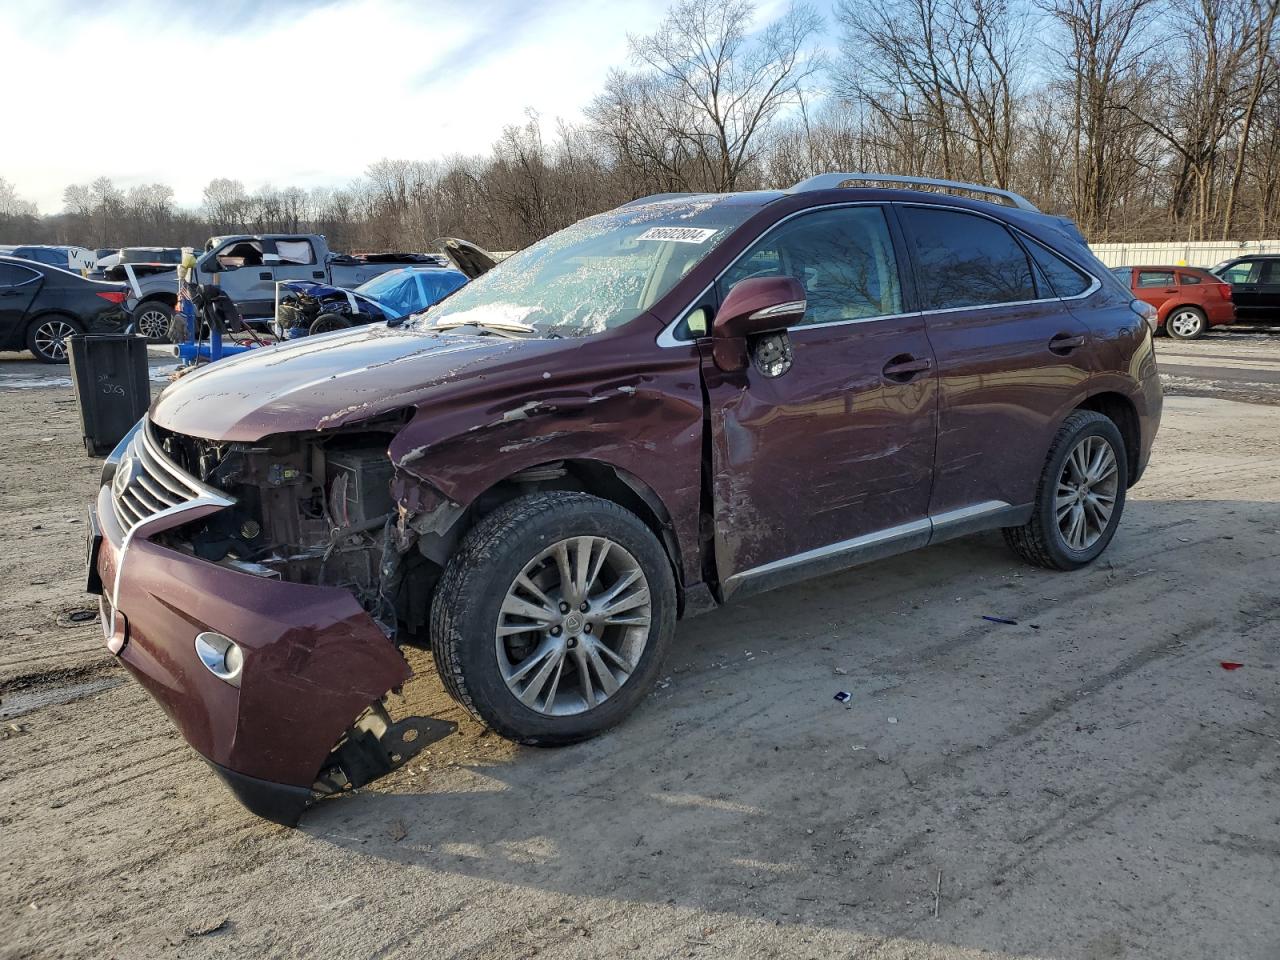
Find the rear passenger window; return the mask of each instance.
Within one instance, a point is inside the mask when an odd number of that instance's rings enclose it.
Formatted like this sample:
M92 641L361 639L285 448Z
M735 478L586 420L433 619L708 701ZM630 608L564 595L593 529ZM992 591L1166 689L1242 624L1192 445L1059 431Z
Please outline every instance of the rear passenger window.
M1139 288L1162 287L1173 286L1175 281L1173 271L1155 271L1139 270L1138 275L1137 285Z
M1201 278L1195 275L1190 274L1178 273L1178 280L1180 285L1197 285L1202 283Z
M902 214L918 263L918 280L925 309L945 309L1035 300L1037 296L1030 263L1024 250L1004 226L988 218L955 211L903 206Z
M21 285L39 277L37 272L16 265L6 264L0 264L0 287L12 287Z
M721 301L736 282L758 276L793 276L805 286L808 307L802 323L809 324L857 320L902 313L898 266L882 208L872 206L839 208L802 215L785 222L763 236L718 281Z
M1040 273L1039 282L1041 297L1071 298L1084 293L1092 284L1093 278L1081 271L1049 248L1030 238L1026 238L1026 245ZM1122 281L1128 286L1129 280L1127 274ZM1048 289L1043 289L1047 280Z

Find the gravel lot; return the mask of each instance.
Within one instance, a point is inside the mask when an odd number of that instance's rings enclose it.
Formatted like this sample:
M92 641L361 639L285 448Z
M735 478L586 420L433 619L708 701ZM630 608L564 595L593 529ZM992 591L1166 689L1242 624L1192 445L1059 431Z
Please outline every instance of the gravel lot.
M752 600L682 624L666 680L630 721L598 741L554 752L516 747L484 733L447 700L424 653L405 695L416 709L459 722L460 730L405 769L357 795L320 804L292 831L257 820L240 808L106 652L96 622L82 623L83 509L96 484L97 464L84 456L68 386L42 385L28 362L0 358L0 414L7 425L0 474L0 919L0 957L470 957L1266 958L1280 957L1280 643L1280 412L1280 383L1251 372L1244 382L1188 370L1280 370L1280 338L1228 332L1197 344L1159 343L1171 390L1151 470L1131 497L1119 535L1098 565L1070 575L1023 567L994 535L978 536Z

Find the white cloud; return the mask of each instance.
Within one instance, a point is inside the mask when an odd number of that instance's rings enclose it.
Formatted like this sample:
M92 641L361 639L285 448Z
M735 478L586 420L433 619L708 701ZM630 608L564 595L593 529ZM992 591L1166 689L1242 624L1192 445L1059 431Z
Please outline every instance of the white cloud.
M157 181L173 185L179 204L196 205L206 182L219 175L243 180L251 189L268 181L278 186L346 183L380 157L424 159L485 151L506 124L519 123L530 108L548 120L578 118L612 66L626 63L626 34L649 31L661 20L667 0L521 2L517 0L334 0L328 3L222 4L212 23L200 19L213 5L120 0L99 6L5 0L0 6L0 38L9 90L26 90L22 127L11 127L0 153L0 173L45 212L60 210L63 187L107 174L122 186Z

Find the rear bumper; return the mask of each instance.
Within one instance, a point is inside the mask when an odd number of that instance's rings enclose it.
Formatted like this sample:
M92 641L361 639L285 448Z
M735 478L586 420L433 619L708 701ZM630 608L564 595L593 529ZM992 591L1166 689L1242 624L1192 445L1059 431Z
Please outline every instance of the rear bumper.
M1235 304L1226 300L1220 300L1216 303L1210 303L1206 308L1206 314L1210 326L1215 326L1235 323L1237 319Z
M161 546L136 533L128 542L112 511L109 487L101 488L95 511L101 539L89 581L100 580L108 645L133 676L153 695L194 750L210 762L246 806L266 817L284 822L266 810L291 810L315 783L335 745L359 714L412 675L404 658L347 590L271 580L229 569ZM195 635L208 630L226 635L242 647L245 660L238 687L212 674L195 652ZM180 515L168 519L173 526L191 517Z

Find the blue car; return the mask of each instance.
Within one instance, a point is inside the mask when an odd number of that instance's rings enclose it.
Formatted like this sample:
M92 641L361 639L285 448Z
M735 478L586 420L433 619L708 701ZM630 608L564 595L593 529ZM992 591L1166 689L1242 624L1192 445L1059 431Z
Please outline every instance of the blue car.
M310 335L369 323L400 319L426 309L467 283L468 277L457 269L441 265L424 265L400 268L380 275L359 286L349 290L314 281L295 281L281 284L274 324L279 339L296 339Z

